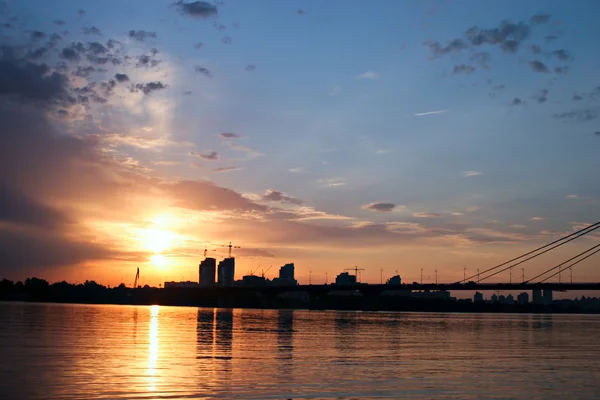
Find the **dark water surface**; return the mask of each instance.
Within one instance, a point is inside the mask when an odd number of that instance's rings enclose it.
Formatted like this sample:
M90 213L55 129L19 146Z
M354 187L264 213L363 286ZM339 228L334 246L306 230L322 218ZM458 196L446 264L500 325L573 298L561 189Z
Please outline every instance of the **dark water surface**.
M178 307L0 303L0 397L9 399L184 398L269 399L304 398L396 398L451 399L500 398L506 399L600 398L600 317L584 315L544 315L444 314L205 309Z

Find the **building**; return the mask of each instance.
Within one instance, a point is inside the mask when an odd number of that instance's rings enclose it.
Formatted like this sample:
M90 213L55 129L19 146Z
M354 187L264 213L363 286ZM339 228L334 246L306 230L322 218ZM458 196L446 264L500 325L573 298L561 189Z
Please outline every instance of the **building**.
M401 277L398 275L394 275L396 276L393 276L386 281L386 284L391 285L400 285L401 283Z
M553 300L553 294L552 290L545 289L543 292L542 300L543 304L548 305L552 304Z
M216 258L206 258L199 264L199 282L200 286L206 287L215 285L216 265Z
M167 282L165 280L164 284L164 288L193 288L198 287L199 284L197 282L187 281L177 282L173 281Z
M489 300L493 303L498 302L498 296L495 294L494 293L491 297L491 300Z
M474 296L474 302L482 302L484 301L484 297L482 293L478 292L476 292Z
M543 302L542 293L540 289L534 289L532 292L532 300L533 304L543 304Z
M514 305L515 301L513 295L509 293L506 298L505 300L505 304Z
M279 271L279 277L275 278L272 283L275 285L284 286L293 286L297 285L297 281L295 279L295 268L294 263L288 263L281 267Z
M345 285L356 284L357 280L355 275L351 275L347 272L343 272L336 277L335 284L338 285Z
M522 292L517 296L517 300L519 304L528 304L529 302L529 294L526 292Z
M226 258L219 262L217 271L218 277L218 282L217 280L219 286L233 286L234 282L235 270L235 258L231 257Z
M268 280L261 276L250 275L247 275L243 276L241 281L237 281L236 284L240 284L246 286L263 286L267 284Z

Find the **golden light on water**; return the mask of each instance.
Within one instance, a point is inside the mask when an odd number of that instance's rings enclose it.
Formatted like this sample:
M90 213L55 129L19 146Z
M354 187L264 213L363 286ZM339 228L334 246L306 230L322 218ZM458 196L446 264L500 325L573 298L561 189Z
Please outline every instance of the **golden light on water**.
M148 380L148 391L156 391L156 366L158 358L159 342L158 322L159 306L156 305L151 307L151 316L149 330L148 364L147 370Z

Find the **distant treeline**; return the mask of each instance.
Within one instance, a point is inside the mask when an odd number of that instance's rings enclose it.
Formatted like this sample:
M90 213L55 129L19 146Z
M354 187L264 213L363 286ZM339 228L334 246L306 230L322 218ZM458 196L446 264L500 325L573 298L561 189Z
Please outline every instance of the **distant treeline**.
M235 294L224 292L203 290L202 288L171 288L163 289L147 287L129 288L122 284L112 288L101 285L93 281L87 281L82 284L71 284L64 281L51 284L40 278L29 278L22 282L13 282L5 279L0 282L0 301L56 302L60 303L161 305L242 308L260 308L271 309L276 308L295 309L401 311L446 312L556 313L600 313L600 299L583 297L575 300L558 300L549 305L525 304L508 304L484 302L473 302L469 299L465 300L430 299L405 296L373 295L374 296L337 295L333 294L321 296L300 295L296 293L291 295L267 295L258 288Z

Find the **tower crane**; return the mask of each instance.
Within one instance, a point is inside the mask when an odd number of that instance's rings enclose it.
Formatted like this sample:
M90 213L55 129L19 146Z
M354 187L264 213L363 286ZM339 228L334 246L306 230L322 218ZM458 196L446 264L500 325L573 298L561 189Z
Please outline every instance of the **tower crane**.
M228 257L231 258L232 250L234 248L238 249L242 247L238 246L234 246L230 241L228 245L219 245L222 247L228 247Z
M265 274L267 272L271 269L272 265L270 265L269 268L267 268L266 272L265 270L264 269L261 273L262 278L264 278Z
M354 271L355 273L355 275L358 279L358 275L359 271L363 271L366 269L362 268L358 268L356 265L355 268L345 269L345 271Z
M135 277L133 289L134 287L134 289L138 287L139 277L140 279L140 273L139 268L138 266L137 271Z

